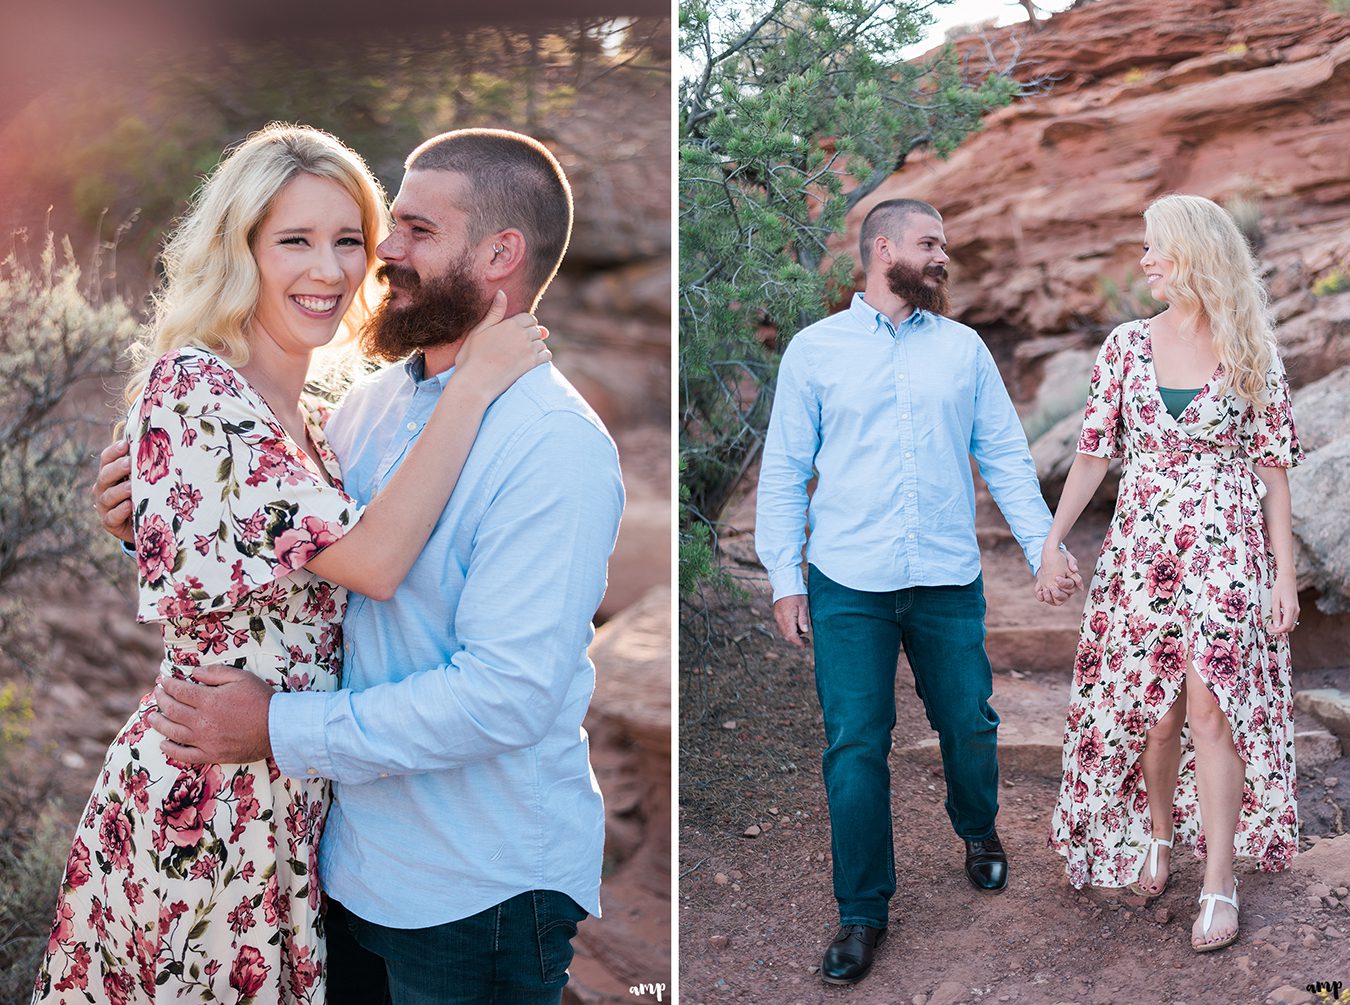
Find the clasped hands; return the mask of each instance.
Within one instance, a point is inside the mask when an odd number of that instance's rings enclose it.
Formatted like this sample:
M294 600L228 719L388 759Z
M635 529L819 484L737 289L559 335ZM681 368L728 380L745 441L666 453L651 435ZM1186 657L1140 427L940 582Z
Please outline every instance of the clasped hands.
M1042 553L1040 568L1035 578L1035 591L1038 601L1053 606L1060 606L1075 592L1084 586L1076 560L1067 549L1063 549L1056 543L1052 546L1048 541Z

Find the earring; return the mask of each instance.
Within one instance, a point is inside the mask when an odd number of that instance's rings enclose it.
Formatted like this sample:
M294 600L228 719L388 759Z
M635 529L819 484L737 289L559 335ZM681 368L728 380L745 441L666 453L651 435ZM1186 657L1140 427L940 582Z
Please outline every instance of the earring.
M496 257L504 252L505 250L504 246L494 243L492 250L493 250L493 259L495 260Z

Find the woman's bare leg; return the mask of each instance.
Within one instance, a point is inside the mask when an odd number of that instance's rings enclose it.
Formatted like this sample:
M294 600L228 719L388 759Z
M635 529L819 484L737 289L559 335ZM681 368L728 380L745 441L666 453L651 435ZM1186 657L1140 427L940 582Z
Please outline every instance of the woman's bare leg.
M1221 709L1192 666L1187 669L1187 715L1196 752L1196 774L1201 820L1206 838L1206 860L1203 891L1232 896L1235 889L1233 868L1235 832L1241 808L1245 770L1244 763L1234 747L1231 729ZM1227 904L1216 901L1209 932L1202 932L1203 907L1193 927L1192 942L1197 945L1225 940L1237 930L1237 910Z
M1163 840L1171 840L1173 830L1172 813L1181 753L1180 736L1186 716L1186 690L1184 682L1173 705L1148 733L1141 763L1149 803L1152 837ZM1156 896L1165 885L1170 866L1170 848L1158 847L1158 872L1151 871L1152 849L1146 857L1137 886L1150 896Z

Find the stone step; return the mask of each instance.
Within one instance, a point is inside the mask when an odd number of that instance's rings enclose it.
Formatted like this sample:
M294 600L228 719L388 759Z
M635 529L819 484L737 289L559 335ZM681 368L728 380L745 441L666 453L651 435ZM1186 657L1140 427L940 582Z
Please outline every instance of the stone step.
M1021 549L1006 531L1001 536L981 529L981 561L987 607L986 618L986 649L995 671L1031 671L1047 673L1068 671L1073 665L1086 593L1081 590L1058 608L1038 602L1034 594L1034 582ZM1086 582L1091 576L1091 560L1079 554L1080 571Z
M1069 701L1070 675L1048 671L1032 675L1017 673L995 673L992 703L1001 720L998 743L1000 769L1006 774L1032 774L1058 778L1060 774L1064 725ZM1296 724L1295 757L1300 768L1317 767L1339 759L1344 746L1338 737L1320 726L1320 722L1306 715ZM940 752L936 735L901 749L900 753L930 764L940 764Z
M1319 688L1296 691L1294 698L1295 708L1320 722L1332 733L1336 735L1344 746L1350 747L1350 694L1336 688Z

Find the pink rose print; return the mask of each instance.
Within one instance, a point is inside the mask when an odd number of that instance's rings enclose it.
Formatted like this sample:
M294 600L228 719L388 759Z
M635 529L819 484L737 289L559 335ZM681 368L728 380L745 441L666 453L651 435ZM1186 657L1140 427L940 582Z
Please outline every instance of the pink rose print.
M1247 612L1249 603L1247 595L1242 591L1234 589L1224 592L1220 599L1220 605L1224 612L1234 621L1243 618Z
M1147 580L1147 590L1150 597L1160 597L1166 599L1173 597L1179 588L1183 572L1183 567L1177 556L1166 554L1156 558L1149 570Z
M122 870L127 868L132 850L132 826L123 811L123 804L118 801L109 804L102 816L100 831L100 842L105 856L115 868Z
M270 969L263 960L261 952L254 947L247 945L241 948L230 969L229 984L244 998L250 998L258 994L266 982Z
M1106 750L1100 729L1095 726L1080 741L1078 751L1078 761L1081 769L1085 772L1090 773L1095 772L1101 765Z
M1160 705L1166 696L1166 692L1159 682L1155 680L1147 688L1145 694L1145 700L1148 705L1153 706Z
M72 937L74 930L74 909L69 903L62 901L59 906L49 937L48 945L46 950L49 954L57 951L61 944L68 942Z
M1092 428L1084 428L1080 437L1080 441L1078 447L1078 452L1089 453L1097 450L1100 445L1101 433L1098 429Z
M177 555L176 541L169 526L158 513L147 513L137 528L135 545L140 571L147 585L155 586L166 580L173 569Z
M1174 535L1173 540L1178 552L1184 552L1192 546L1197 539L1197 533L1196 529L1193 525L1187 524L1177 530Z
M135 990L135 981L133 976L125 971L116 971L104 975L104 993L111 1005L126 1005L129 997Z
M90 855L87 847L77 835L68 859L65 884L67 889L72 891L84 885L91 878Z
M1102 648L1100 644L1086 640L1082 640L1079 645L1075 661L1075 686L1084 687L1091 686L1099 681L1101 677L1101 664Z
M1158 676L1168 680L1179 681L1185 675L1186 653L1182 639L1174 634L1161 637L1149 657L1150 667Z
M131 796L138 812L147 814L149 809L148 788L150 777L148 772L144 767L127 772L124 782L127 790L127 794Z
M1105 611L1097 611L1092 615L1089 625L1091 631L1093 635L1099 637L1105 634L1109 623L1109 617Z
M1233 641L1225 639L1216 639L1206 650L1201 659L1201 665L1219 680L1228 681L1240 670L1240 653L1238 647Z
M301 526L284 532L277 537L275 546L279 567L289 573L302 567L319 551L338 540L340 534L334 531L334 526L317 517L306 517L301 520Z
M262 904L265 921L272 926L288 923L290 915L290 908L289 899L284 892L279 890L275 873L268 880L264 892Z
M318 983L319 975L319 970L318 966L311 957L311 950L309 946L304 946L297 949L293 948L291 978L290 987L293 995L298 999L303 999L308 991Z
M179 847L192 847L201 840L206 822L215 812L216 798L223 784L223 775L219 765L205 765L191 768L180 773L164 802L163 808L156 812L155 822L166 830L168 838Z
M139 477L148 484L153 485L169 473L169 464L173 451L170 435L165 429L150 428L143 434L138 443L136 464Z

